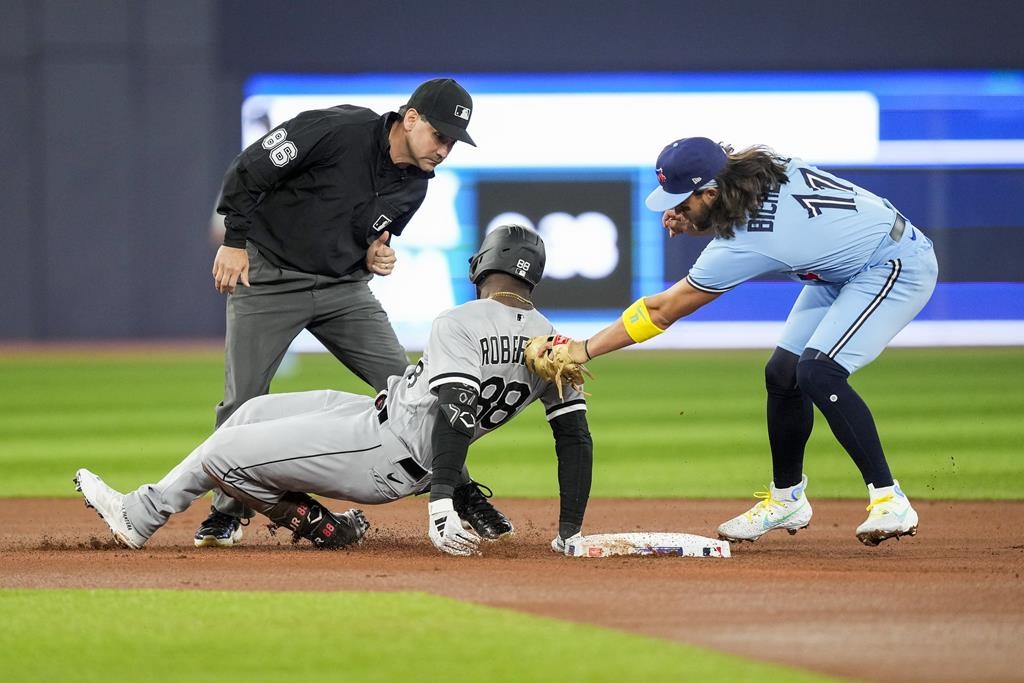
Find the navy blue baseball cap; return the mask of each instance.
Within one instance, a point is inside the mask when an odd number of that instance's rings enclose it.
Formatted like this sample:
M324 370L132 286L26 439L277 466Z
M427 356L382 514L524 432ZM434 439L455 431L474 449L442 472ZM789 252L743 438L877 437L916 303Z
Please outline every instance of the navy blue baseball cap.
M728 155L721 145L707 138L701 137L690 137L675 141L666 146L659 155L656 164L656 172L660 185L648 195L645 204L651 210L661 212L673 208L688 198L693 192L713 185L716 177L724 168L728 159Z

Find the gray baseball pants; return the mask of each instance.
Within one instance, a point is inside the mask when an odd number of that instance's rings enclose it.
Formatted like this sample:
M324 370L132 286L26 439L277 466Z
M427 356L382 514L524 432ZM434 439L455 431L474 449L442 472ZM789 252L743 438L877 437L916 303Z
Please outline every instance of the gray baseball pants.
M186 510L199 496L220 485L257 511L266 512L287 492L304 492L366 504L386 503L415 493L429 486L429 471L415 461L378 412L371 397L327 390L296 393L268 394L248 401L186 458L157 483L143 486L125 496L125 512L136 530L148 539L175 513Z
M277 267L263 256L251 241L248 246L250 287L239 286L228 298L225 349L225 382L224 399L216 408L216 426L221 426L246 400L269 393L271 382L290 344L303 329L307 329L347 368L378 391L385 389L388 376L403 373L408 363L406 352L400 344L385 312L365 280L349 280L309 274ZM237 500L215 491L212 505L218 510L238 517L251 516Z

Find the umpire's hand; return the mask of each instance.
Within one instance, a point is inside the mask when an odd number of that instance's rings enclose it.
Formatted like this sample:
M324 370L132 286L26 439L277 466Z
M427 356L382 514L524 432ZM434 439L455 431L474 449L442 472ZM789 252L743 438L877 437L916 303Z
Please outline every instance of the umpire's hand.
M234 292L235 288L239 281L246 287L250 286L248 278L249 261L247 252L245 248L236 248L222 245L217 251L212 270L215 286L218 292L230 294Z
M390 236L388 231L384 231L368 248L365 262L367 270L375 274L385 276L390 275L393 271L397 259L395 251L387 244Z

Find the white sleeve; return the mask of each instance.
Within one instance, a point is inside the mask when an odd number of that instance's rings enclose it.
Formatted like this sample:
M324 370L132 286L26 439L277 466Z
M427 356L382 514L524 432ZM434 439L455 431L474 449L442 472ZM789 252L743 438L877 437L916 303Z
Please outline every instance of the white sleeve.
M444 313L434 321L424 355L427 359L428 387L435 394L441 386L448 384L461 384L471 386L480 392L480 378L481 350L477 341L460 322L456 321L450 314Z

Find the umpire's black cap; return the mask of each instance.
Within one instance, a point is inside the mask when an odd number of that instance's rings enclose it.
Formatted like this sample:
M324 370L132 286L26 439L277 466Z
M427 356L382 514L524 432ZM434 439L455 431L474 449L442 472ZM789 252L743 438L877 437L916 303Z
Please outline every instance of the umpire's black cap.
M473 105L472 98L466 90L452 78L440 78L427 81L418 86L409 99L407 106L417 110L440 133L473 146L477 145L466 130L470 121Z

